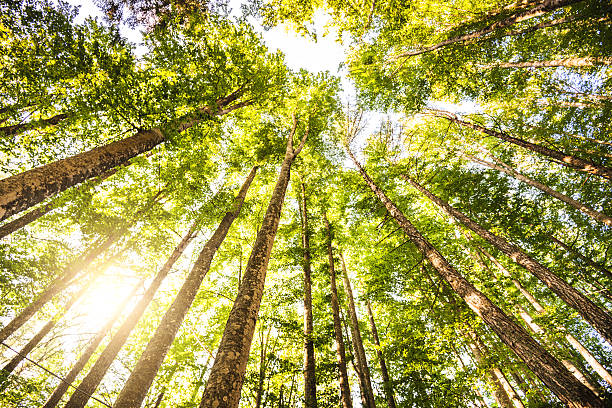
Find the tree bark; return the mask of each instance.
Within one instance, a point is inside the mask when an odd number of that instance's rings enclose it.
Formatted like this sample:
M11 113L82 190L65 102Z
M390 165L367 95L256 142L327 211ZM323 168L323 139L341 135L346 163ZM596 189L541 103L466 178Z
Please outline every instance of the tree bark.
M398 58L414 56L433 51L447 46L452 44L475 40L482 40L485 36L498 30L504 29L521 21L536 17L554 10L582 1L583 0L544 0L531 9L514 14L500 21L495 22L480 30L448 39L420 50L404 52L395 57Z
M451 287L468 305L500 338L510 349L514 351L539 378L565 403L571 407L603 407L603 403L587 388L582 384L557 360L532 338L527 331L512 320L499 308L462 276L409 221L405 216L373 181L358 162L347 146L347 151L365 181L387 210L396 220L408 237L427 258L441 276L448 282Z
M501 68L533 68L556 67L576 68L581 67L590 67L598 65L608 65L612 64L612 58L579 57L570 57L562 59L541 61L511 62L489 64L480 66L480 68L486 69Z
M446 111L429 109L428 113L434 116L446 119L452 122L481 132L540 154L545 156L562 165L576 170L593 174L608 179L612 179L612 169L581 158L558 151L511 136L503 132L499 132L482 126L477 124L459 119L456 114Z
M276 184L260 229L257 234L250 257L245 269L241 286L227 321L220 345L200 404L202 408L214 407L219 408L234 408L238 406L251 344L254 332L264 287L268 263L278 227L287 186L289 182L291 165L303 147L308 133L308 125L297 149L293 149L293 137L296 131L298 123L294 115L293 122L293 128L288 139L285 155Z
M608 226L612 226L612 217L596 210L591 207L581 203L568 196L558 192L543 184L523 175L498 159L494 157L491 158L498 163L489 162L467 154L465 154L466 157L477 163L502 172L508 175L528 184L565 203L589 216L594 219Z
M557 244L567 251L573 254L580 259L584 261L589 265L599 271L606 276L612 280L612 272L610 271L602 265L594 261L581 253L574 248L555 237L549 234L550 239Z
M140 281L134 288L130 294L116 308L111 316L104 325L91 340L87 347L77 361L47 400L41 408L55 408L76 378L87 364L94 353L102 341L111 329L128 304L136 294L144 281Z
M369 318L371 330L375 345L381 371L381 375L383 382L383 387L387 401L388 408L396 408L396 405L393 387L388 371L385 359L383 354L377 329L371 307L370 301L366 299L366 308Z
M0 127L0 133L1 137L13 136L28 130L36 128L56 125L62 121L69 117L69 114L61 113L45 119L39 119L24 123L21 123L13 125Z
M314 351L313 328L312 294L311 271L310 232L309 230L306 192L304 182L300 179L301 195L302 242L303 254L303 282L304 292L303 296L304 306L304 363L304 404L305 408L317 408L316 392L315 357Z
M351 286L346 267L342 252L338 251L343 272L343 281L346 294L348 301L348 308L351 332L351 336L354 346L355 353L359 367L359 376L360 384L362 388L366 403L366 408L376 408L374 395L371 380L371 376L360 330L358 318Z
M90 370L66 404L64 408L81 408L85 406L121 349L133 329L152 300L156 292L171 269L195 235L198 222L194 223L157 274L141 298L122 324Z
M442 209L509 257L515 262L527 270L549 287L558 297L575 310L600 333L605 340L612 344L612 316L597 306L585 296L528 255L519 247L492 233L485 229L477 223L430 192L408 176L403 174L403 178Z
M564 327L560 327L561 330L565 332L565 337L569 344L582 356L598 375L599 375L612 387L612 376L594 356L570 333ZM538 314L545 313L545 309L541 303L517 280L513 278L511 274L500 262L487 251L483 248L479 247L477 249L491 261L504 276L511 279L514 285Z
M133 136L55 162L0 180L0 221L32 206L51 196L63 191L90 178L98 176L108 170L125 163L132 158L153 148L166 140L163 130L157 128L139 131ZM208 107L200 109L199 116L191 116L183 120L178 124L169 124L168 128L176 129L180 132L202 121L202 116L223 115L248 103L239 103L227 108L214 110ZM225 98L218 100L218 107L224 107L235 99L230 98L233 94Z
M345 350L340 317L340 311L336 283L336 274L334 266L332 243L332 238L330 225L325 213L323 214L327 232L327 245L329 261L330 280L331 292L331 304L335 338L339 376L339 380L342 408L352 408L352 401L348 377Z

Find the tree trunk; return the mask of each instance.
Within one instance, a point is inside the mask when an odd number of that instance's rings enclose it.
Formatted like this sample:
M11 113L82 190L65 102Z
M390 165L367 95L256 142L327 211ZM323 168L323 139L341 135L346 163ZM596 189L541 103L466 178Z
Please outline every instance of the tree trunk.
M86 405L90 397L94 392L137 323L153 298L156 292L171 269L195 235L195 231L198 223L194 223L157 274L141 298L121 325L97 360L69 400L64 408L81 408Z
M331 303L335 337L339 376L340 392L341 396L342 408L352 408L352 402L348 377L346 360L342 329L336 284L336 274L334 266L331 229L325 213L324 214L324 219L327 231L327 245L329 261L330 280L331 292Z
M298 148L294 150L293 145L293 139L298 123L294 115L293 122L293 128L287 142L286 152L275 187L260 229L257 234L250 257L245 268L241 286L227 321L220 345L200 404L202 408L214 407L219 408L234 408L238 407L248 359L264 287L268 263L278 227L287 186L289 182L291 165L301 150L308 134L308 125ZM123 408L117 404L116 408Z
M51 126L56 125L70 116L68 114L62 113L63 114L58 114L46 119L39 119L33 120L29 122L16 124L14 125L0 127L0 137L4 137L13 136L28 130L43 127Z
M343 281L346 294L348 301L348 312L350 320L351 336L354 345L355 353L359 367L359 378L360 382L366 402L366 408L376 408L374 395L371 380L371 376L360 331L358 318L351 286L342 252L338 251L343 272Z
M408 176L403 175L404 179L441 208L492 245L504 253L519 265L523 267L548 286L557 296L574 309L601 334L605 340L612 344L612 317L592 302L585 296L528 255L517 246L490 232L430 192Z
M111 329L128 304L136 294L138 290L142 285L143 281L140 281L131 292L114 311L103 327L97 332L75 364L49 397L42 408L55 408L62 398L70 386L86 365L102 341Z
M383 383L383 387L387 401L388 408L396 408L396 404L392 384L382 350L377 329L369 300L366 300L366 307L369 319L372 335L376 346L376 350L380 366Z
M455 114L447 111L431 109L427 111L434 116L446 119L452 122L481 132L540 154L549 157L555 162L570 168L580 171L592 174L608 179L612 179L612 169L568 154L563 152L558 151L511 136L503 132L499 132L482 126L477 124L459 119Z
M310 236L308 221L308 216L305 186L301 180L301 195L302 243L304 264L303 262L304 312L304 390L305 408L317 408L316 391L315 360L313 334L313 326L311 269Z
M565 337L568 342L582 356L598 375L599 375L612 387L612 376L586 348L571 334L563 327L559 328L565 332ZM486 256L498 269L504 276L511 279L514 285L525 298L538 314L545 313L545 309L529 291L517 280L512 277L510 273L499 261L483 248L478 247L478 250Z
M490 408L485 399L483 395L475 383L474 385L473 383L472 387L476 393L477 399L479 403L480 406L484 408ZM451 341L450 346L457 358L464 371L468 372L467 371L467 368L465 363L464 363L460 353L459 352L452 342ZM498 405L500 405L499 402Z
M570 57L562 59L541 61L511 62L489 64L480 66L480 68L486 69L501 68L532 68L555 67L577 68L578 67L591 67L597 65L608 65L612 64L612 58L579 57Z
M464 156L477 163L502 172L508 175L528 184L565 203L589 216L594 219L608 226L612 226L612 217L609 216L575 200L568 196L558 192L543 184L523 175L498 159L494 157L491 158L499 164L492 163L467 154L464 155Z
M571 407L603 407L603 403L587 388L573 377L566 368L531 337L527 331L512 320L498 307L479 291L456 270L409 221L405 216L376 185L357 161L351 151L347 148L348 153L366 182L388 211L395 219L409 238L428 259L441 276L449 283L452 288L468 305L500 338L509 348L515 352L540 379L565 403Z
M165 389L164 391L160 392L156 401L153 408L159 408L163 399L163 398L165 394Z
M612 272L605 268L605 266L598 263L589 258L578 251L574 248L555 237L549 234L549 238L560 246L567 251L573 254L580 259L586 262L590 266L596 269L609 278L612 279Z
M72 308L72 307L84 294L89 288L97 276L95 276L80 289L77 293L73 295L63 308L50 319L32 338L19 352L19 353L10 360L2 369L1 375L4 383L0 386L0 391L5 390L8 384L7 378L27 356L43 339L55 326L61 317Z
M395 58L398 58L414 56L433 51L456 43L460 43L472 40L482 40L487 35L496 31L504 29L518 22L533 18L554 10L582 1L583 0L544 0L531 9L514 14L500 21L495 22L484 28L471 33L462 35L445 40L433 45L420 50L403 52Z
M132 136L37 168L0 180L0 221L32 206L51 196L63 191L90 178L98 176L110 169L128 162L131 158L150 150L166 140L165 136L162 130L158 128L147 130L141 130ZM167 127L182 131L202 121L201 115L222 115L246 104L240 103L226 109L214 111L208 107L200 109L200 116L184 118L179 124L169 124ZM220 100L219 106L223 107L234 100L228 97Z

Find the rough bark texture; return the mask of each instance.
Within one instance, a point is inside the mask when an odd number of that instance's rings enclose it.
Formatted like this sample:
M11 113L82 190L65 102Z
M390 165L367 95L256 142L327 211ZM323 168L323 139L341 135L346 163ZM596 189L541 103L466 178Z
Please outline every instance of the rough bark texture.
M517 354L526 364L547 386L562 401L571 407L603 407L603 403L587 388L582 384L557 360L532 338L527 331L512 320L499 308L469 282L454 268L449 263L411 223L405 216L373 181L357 161L351 151L347 149L349 155L354 162L365 181L387 210L395 219L406 234L457 294L461 297L476 314L482 318L485 322L513 352Z
M431 109L426 112L438 117L443 118L455 123L478 131L535 152L550 158L555 162L570 168L580 171L592 174L608 179L612 179L612 168L606 167L584 159L562 152L558 151L511 136L503 132L499 132L468 121L463 120L451 112Z
M348 302L348 312L350 320L351 336L354 346L355 354L359 368L358 375L364 398L366 408L376 408L375 401L371 380L371 376L360 330L358 318L354 301L353 293L342 252L339 250L339 255L343 272L343 282Z
M378 333L373 314L369 300L366 300L366 307L369 319L371 330L375 345L381 371L381 375L383 382L383 387L387 402L388 408L396 408L396 404L392 384L382 350Z
M597 306L585 296L528 255L517 246L490 232L430 192L418 183L409 177L404 175L404 179L436 204L471 230L508 256L515 262L526 269L550 288L557 296L574 309L601 334L605 340L612 344L612 316Z
M241 286L227 321L220 345L200 404L201 408L234 408L238 407L249 354L264 288L267 269L280 218L283 203L286 191L290 178L290 171L292 163L301 150L308 132L308 127L297 150L293 148L293 139L298 123L294 116L293 129L288 139L284 160L261 227L257 234L252 251L245 269Z
M331 304L335 338L339 376L339 380L342 408L352 408L352 402L348 378L344 343L342 331L342 326L340 318L340 311L337 292L336 281L336 274L334 265L331 230L330 225L324 213L324 220L326 225L327 235L327 245L329 261L330 280L331 292Z
M16 135L27 130L44 127L56 125L70 116L68 114L62 113L63 114L58 114L46 119L39 119L24 123L21 123L13 125L0 127L0 133L1 137L5 137L12 136Z
M571 58L566 58L554 60L539 61L511 62L482 65L481 68L487 69L498 68L533 68L556 67L576 68L579 67L591 67L597 65L608 65L612 64L612 58L576 57Z
M313 321L311 285L311 263L310 240L310 234L308 221L307 200L304 182L300 182L302 203L301 209L302 229L303 267L303 280L304 292L303 296L304 304L304 361L303 365L304 385L304 406L307 408L317 408L316 391L315 360L313 336Z
M498 164L494 163L466 154L466 157L475 162L502 172L530 185L563 202L584 213L597 221L601 222L608 226L612 226L612 217L609 216L575 200L574 199L551 188L520 173L498 159L493 158Z
M66 288L77 275L81 271L94 261L95 259L109 248L124 234L127 229L122 228L118 231L111 234L100 244L95 244L87 251L65 267L61 276L55 279L45 291L4 327L0 331L0 342L4 341L31 318L31 317L56 295Z
M196 226L195 222L182 240L159 271L144 294L119 328L109 343L94 364L79 386L77 391L73 393L71 397L64 408L81 408L85 406L109 368L133 329L152 300L156 292L171 269L174 264L179 258L193 237Z
M566 332L565 337L569 344L582 356L598 375L599 375L612 387L612 376L594 356L571 334L563 327L559 328L565 332ZM505 276L511 279L514 285L525 298L538 314L545 312L545 308L537 300L520 282L512 277L510 273L499 261L483 248L478 248L478 250L494 263L500 272Z
M475 40L483 39L485 36L498 30L502 30L518 22L539 16L545 13L582 1L583 0L544 0L531 9L514 14L503 20L495 22L480 30L467 34L445 40L433 45L420 50L404 52L398 55L397 58L414 56L433 51L452 44Z
M141 280L135 287L133 291L128 295L114 311L112 315L91 340L87 347L77 361L64 378L58 385L41 408L55 408L76 378L86 365L104 338L122 313L129 302L135 296L137 291L143 285Z

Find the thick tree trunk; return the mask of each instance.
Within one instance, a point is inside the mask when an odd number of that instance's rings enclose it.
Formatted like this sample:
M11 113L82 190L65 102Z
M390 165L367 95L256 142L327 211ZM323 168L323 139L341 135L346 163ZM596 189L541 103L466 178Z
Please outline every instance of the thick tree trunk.
M543 184L523 175L498 159L493 157L497 164L483 160L465 153L465 157L477 163L502 172L508 175L528 184L565 203L589 216L594 219L608 226L612 226L612 217L609 216L575 200L568 196L558 192Z
M366 299L366 307L368 315L372 334L375 345L381 371L381 375L383 382L383 387L387 401L388 408L396 408L396 405L393 387L388 371L385 359L383 354L377 329L371 307L370 301Z
M134 288L132 292L117 306L112 315L92 339L80 357L64 378L64 381L61 381L42 407L40 408L55 408L62 398L70 386L86 365L102 341L110 331L113 326L128 304L136 294L142 285L143 281L140 281Z
M533 68L556 67L576 68L579 67L591 67L597 65L608 65L612 64L612 58L579 57L569 57L571 58L566 58L554 60L537 61L515 62L510 62L489 64L480 66L480 68L486 69L501 68Z
M330 280L331 292L331 304L335 338L339 376L339 380L342 408L352 408L352 401L348 377L345 350L340 317L340 311L336 283L336 274L334 266L331 229L325 213L324 214L324 220L326 225L327 235L327 245L329 261Z
M37 298L4 327L0 331L0 342L3 342L25 323L48 302L56 295L71 284L71 282L77 275L81 271L89 265L100 255L111 247L127 230L127 228L122 228L118 231L111 234L101 243L96 243L88 250L76 259L71 262L65 267L61 276L55 279L43 293Z
M592 174L608 179L612 179L612 169L581 158L558 151L511 136L503 132L499 132L482 126L477 124L459 119L454 113L446 111L429 109L427 112L434 116L446 119L452 122L481 132L540 154L550 158L555 162L570 168L580 171Z
M286 190L289 182L291 165L301 150L308 134L308 126L297 149L293 149L293 139L298 123L294 116L293 129L288 139L285 155L276 184L260 229L257 234L250 257L245 269L241 286L227 321L224 333L200 404L201 408L238 408L241 390L244 380L249 353L263 292L268 264L279 223Z
M195 235L195 231L198 223L194 223L157 274L141 298L114 335L104 350L100 355L88 373L77 388L65 406L65 408L81 408L85 406L109 368L133 329L152 300L156 292L171 269Z
M559 328L565 332L565 337L569 344L582 356L598 375L599 375L612 387L612 376L587 349L571 334L563 327ZM499 261L483 248L478 248L478 250L488 258L504 276L511 279L514 285L538 314L545 313L545 309L533 295L517 280L513 278L511 274Z
M404 179L449 214L488 242L511 258L514 262L523 267L548 286L557 296L574 309L601 334L605 340L612 344L612 316L597 306L585 296L528 255L517 246L490 232L430 192L408 176L403 175Z
M483 294L479 291L456 270L409 221L405 216L373 181L357 161L351 151L347 148L348 153L366 182L388 211L396 220L405 233L452 288L468 305L500 338L511 350L515 352L540 379L565 403L571 407L603 407L603 403L587 388L582 384L557 360L532 338L526 330L517 324Z
M138 131L135 135L40 167L0 180L0 221L32 206L51 196L63 191L90 178L98 176L108 170L125 163L132 158L153 148L166 140L162 130L158 128L147 130ZM228 108L215 110L207 107L200 109L199 115L187 117L178 124L169 124L167 127L182 131L202 121L203 117L211 115L222 115L249 103L239 103ZM218 101L218 106L223 107L237 97L233 94Z
M531 9L514 14L500 21L495 22L480 30L448 39L420 50L410 51L404 52L395 57L398 58L414 56L433 51L447 46L452 44L465 42L473 40L483 40L487 35L499 30L502 30L519 22L536 17L554 10L582 1L583 0L544 0Z
M567 251L571 253L588 264L590 266L594 268L612 280L612 272L602 265L594 261L581 253L574 248L564 242L553 236L549 235L550 239L557 244Z
M338 251L343 272L343 281L348 303L348 312L350 320L351 336L354 345L355 353L359 367L359 378L366 403L366 408L376 408L374 395L371 380L371 376L360 330L358 318L354 301L353 293L342 252Z
M13 136L23 132L27 130L44 127L56 125L70 116L68 114L62 113L63 114L58 114L46 119L39 119L24 123L17 124L13 125L0 127L0 137L4 137Z
M305 187L303 181L300 182L301 194L302 244L304 261L303 266L303 282L304 292L303 296L304 304L304 361L303 365L304 379L304 404L305 408L317 408L316 391L315 360L313 334L313 326L311 268L310 235L308 220L307 202Z

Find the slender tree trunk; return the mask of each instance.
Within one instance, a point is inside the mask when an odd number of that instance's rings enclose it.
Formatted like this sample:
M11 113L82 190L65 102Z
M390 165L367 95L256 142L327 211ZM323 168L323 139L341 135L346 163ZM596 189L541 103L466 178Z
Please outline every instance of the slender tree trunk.
M195 235L195 231L198 223L194 223L157 274L141 298L114 335L106 347L67 403L64 408L81 408L85 406L109 368L133 329L152 300L156 292L171 269Z
M4 380L2 386L0 386L0 391L5 390L8 385L7 378L27 356L43 339L56 325L57 323L72 307L84 294L89 288L95 279L95 276L81 288L76 294L72 295L70 299L61 310L52 317L26 344L17 355L12 358L2 369L1 375Z
M517 324L483 294L479 291L456 270L409 221L405 216L373 181L357 161L351 151L347 148L348 153L366 182L381 202L395 219L409 238L428 259L441 276L447 281L452 288L468 305L500 338L509 348L515 352L540 379L565 403L571 407L603 407L603 403L587 388L573 377L565 367L532 338L526 330Z
M586 348L571 334L563 327L559 327L566 333L565 337L568 342L582 356L598 375L599 375L612 387L612 376ZM505 277L510 278L515 286L525 298L538 314L545 313L545 309L531 293L517 280L513 278L511 274L499 261L483 248L478 247L478 250L486 256L498 269Z
M305 186L302 180L300 180L302 208L301 207L302 230L303 263L304 309L304 390L305 408L317 408L316 391L315 360L313 334L313 326L311 270L310 235Z
M576 68L579 67L591 67L597 65L608 65L612 64L612 58L579 57L570 57L562 59L539 61L513 62L498 63L483 65L479 67L484 69L503 68L533 68L556 67Z
M0 180L0 221L40 202L49 197L65 190L90 178L98 176L108 170L125 163L132 158L153 148L166 140L165 136L162 130L158 128L147 130L138 131L135 135L40 167ZM224 109L215 111L208 107L201 109L198 116L185 118L178 124L169 124L168 128L174 128L178 131L182 131L202 121L202 116L215 115L222 115L246 104L240 103ZM228 103L225 97L218 106L223 107Z
M377 329L371 307L370 301L366 299L366 307L369 319L372 335L376 346L376 350L380 366L382 379L383 379L383 387L387 401L388 408L396 408L396 404L394 395L393 386L388 371L385 359L383 354Z
M396 57L397 58L414 56L433 51L447 46L452 44L475 40L483 40L489 34L499 30L502 30L519 22L542 15L549 12L581 1L582 0L543 0L531 9L514 14L500 21L495 22L480 30L448 39L420 50L403 52Z
M479 389L476 385L477 384L473 384L472 387L475 390L477 398L478 401L480 406L484 408L490 408L486 402L483 395ZM457 358L461 365L463 369L463 370L467 372L467 368L461 356L461 355L452 342L451 341L450 345Z
M1 137L14 136L27 130L44 127L57 125L59 123L69 117L69 114L61 113L45 119L39 119L24 123L21 123L13 125L0 127L0 133Z
M165 394L165 390L161 392L160 393L156 401L153 408L159 408L159 405L160 407L162 401Z
M331 292L331 303L335 337L339 376L340 392L341 396L342 408L352 408L352 402L348 377L345 350L342 329L336 284L336 274L334 266L331 229L325 213L323 214L327 232L327 245L329 261L330 280Z
M502 172L521 181L526 183L565 203L589 216L594 219L608 226L612 226L612 217L609 216L575 200L568 196L558 192L543 184L523 175L498 159L494 157L491 158L498 163L489 162L465 153L465 157L477 163Z
M359 377L366 403L366 408L376 408L374 395L371 380L371 376L360 330L358 318L351 286L346 267L342 252L338 251L343 272L343 282L348 301L348 309L353 343L359 367Z
M14 232L22 228L45 215L55 208L56 203L52 202L41 206L25 214L20 217L1 226L0 227L0 239L1 239ZM98 181L102 181L116 173L117 168L113 168L102 175L98 178Z
M499 139L516 145L553 159L553 161L570 168L580 171L592 174L608 179L612 179L612 169L581 158L558 151L511 136L503 132L499 132L482 126L477 124L459 119L455 114L447 111L431 109L427 111L434 116L446 119L462 126L476 130Z
M285 155L276 184L260 229L255 240L251 254L245 269L241 286L227 321L224 333L200 404L201 408L236 408L239 403L241 390L244 380L249 353L264 287L266 274L271 252L279 223L286 190L289 182L291 165L301 150L308 134L308 125L298 148L294 150L293 145L293 139L298 123L294 116L293 128L289 136Z
M557 244L567 251L571 253L580 259L584 261L590 266L596 269L609 278L612 279L612 272L610 271L604 266L596 262L584 255L574 248L564 242L553 236L549 235L550 239Z
M140 281L134 288L130 294L116 308L111 316L100 330L96 334L87 346L83 353L65 377L63 382L62 380L41 408L55 408L62 398L70 386L86 365L102 341L111 329L128 304L136 294L138 290L142 285L143 281Z
M612 317L596 305L585 296L528 255L517 246L490 232L430 192L408 176L403 175L404 179L432 201L481 237L511 258L514 262L523 267L544 283L558 296L566 303L580 313L582 317L594 327L602 336L607 341L612 345Z

